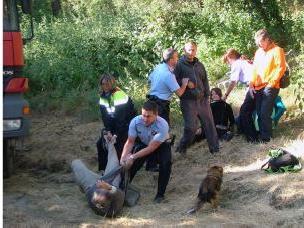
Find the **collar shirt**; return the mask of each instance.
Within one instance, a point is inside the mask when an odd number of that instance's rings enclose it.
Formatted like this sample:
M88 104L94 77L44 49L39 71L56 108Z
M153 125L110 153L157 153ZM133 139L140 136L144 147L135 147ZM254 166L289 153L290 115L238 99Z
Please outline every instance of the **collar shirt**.
M171 70L167 63L162 63L158 65L157 65L153 71L149 76L150 91L149 94L152 95L156 96L160 99L165 100L170 100L174 92L180 88L179 84L178 84L175 76L172 72L172 68Z
M253 65L249 63L249 62L245 60L238 59L231 65L231 69L230 80L233 81L244 83L246 83L250 81L253 73Z
M284 73L286 69L286 63L284 50L278 46L273 43L269 48L269 49L265 51L261 48L257 49L254 59L254 67L253 76L251 80L251 84L254 88L258 90L263 88L268 85L273 88L280 88L279 83L280 85L280 80Z
M134 118L133 118L130 124L129 129L129 133L128 131L129 136L136 138L138 136L141 141L141 142L147 145L152 141L154 141L163 142L169 138L169 128L168 124L164 118L157 116L157 118L155 122L148 126L145 125L142 115L140 115Z

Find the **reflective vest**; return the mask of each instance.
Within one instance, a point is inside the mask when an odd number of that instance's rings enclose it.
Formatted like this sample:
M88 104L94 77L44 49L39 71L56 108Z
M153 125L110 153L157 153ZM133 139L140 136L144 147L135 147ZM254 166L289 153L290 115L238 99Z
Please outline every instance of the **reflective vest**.
M121 90L118 90L112 94L111 95L109 98L101 97L100 96L99 104L102 106L104 106L108 114L112 117L114 117L114 114L117 106L126 104L128 102L129 98L127 94Z

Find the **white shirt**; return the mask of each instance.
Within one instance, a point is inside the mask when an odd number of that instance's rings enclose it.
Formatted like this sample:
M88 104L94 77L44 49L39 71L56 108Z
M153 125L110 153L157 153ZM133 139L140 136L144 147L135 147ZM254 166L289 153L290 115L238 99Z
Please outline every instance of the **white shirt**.
M233 64L232 62L231 69L230 80L233 81L244 83L246 83L250 81L253 74L253 65L251 64L246 60L237 59Z

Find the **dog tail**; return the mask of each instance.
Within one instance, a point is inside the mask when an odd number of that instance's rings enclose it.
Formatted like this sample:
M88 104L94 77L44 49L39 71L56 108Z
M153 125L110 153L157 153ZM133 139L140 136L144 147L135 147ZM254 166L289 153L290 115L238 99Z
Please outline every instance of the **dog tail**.
M193 208L189 209L186 213L187 214L193 214L195 213L203 206L204 202L198 198L197 199L197 200Z

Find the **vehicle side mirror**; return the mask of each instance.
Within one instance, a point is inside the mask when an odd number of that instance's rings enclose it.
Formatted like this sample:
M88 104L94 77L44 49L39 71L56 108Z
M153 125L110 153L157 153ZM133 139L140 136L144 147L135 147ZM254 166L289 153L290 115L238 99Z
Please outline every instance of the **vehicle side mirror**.
M25 14L30 14L31 12L32 1L30 0L21 0L22 13L23 12Z

